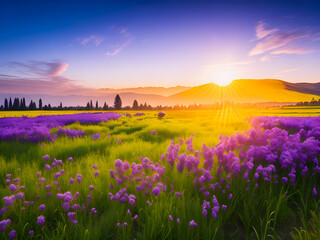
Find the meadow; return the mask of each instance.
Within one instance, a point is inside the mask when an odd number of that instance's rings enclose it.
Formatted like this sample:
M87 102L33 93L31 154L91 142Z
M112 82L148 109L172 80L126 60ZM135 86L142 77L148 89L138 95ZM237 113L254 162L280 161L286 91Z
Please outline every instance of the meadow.
M133 116L134 112L118 112L123 115L119 119L93 124L81 124L77 121L62 128L82 130L86 135L73 138L61 135L52 141L44 141L35 143L12 141L0 141L0 196L2 200L0 204L1 212L0 239L6 239L13 236L18 239L171 239L318 239L320 231L319 198L316 190L320 191L319 176L316 167L312 165L319 157L319 140L316 130L309 136L306 132L303 138L317 139L317 143L311 147L316 153L304 152L310 159L302 167L308 167L304 175L297 169L297 174L291 172L274 160L276 174L270 165L262 161L254 164L254 171L245 165L237 166L235 159L244 149L247 153L250 147L249 140L242 145L232 146L231 140L221 136L238 136L237 133L251 137L253 125L252 120L254 116L315 117L320 115L320 109L316 107L286 107L282 108L252 109L235 109L192 111L167 111L165 117L160 120L156 111L144 111L144 116ZM25 116L74 114L80 112L62 111L20 111L15 112L1 112L0 117L20 117ZM225 158L231 162L230 166L225 165L220 160ZM267 121L271 124L273 119L258 119L256 123ZM58 130L58 126L49 130L52 134ZM287 133L292 135L297 133L290 128ZM11 200L7 198L15 194L12 204L8 204ZM299 124L299 119L295 117L292 124ZM257 147L270 144L262 141ZM19 189L9 189L12 183ZM234 152L235 156L229 156L227 152ZM223 148L221 153L217 150L219 146ZM256 170L261 162L261 171ZM24 194L16 198L19 191ZM279 128L286 129L285 123ZM257 132L259 136L266 132ZM11 222L2 222L9 218Z

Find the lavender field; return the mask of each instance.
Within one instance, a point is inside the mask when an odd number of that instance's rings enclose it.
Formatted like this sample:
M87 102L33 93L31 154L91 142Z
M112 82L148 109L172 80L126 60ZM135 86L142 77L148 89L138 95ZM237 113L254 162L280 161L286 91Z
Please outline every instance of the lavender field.
M163 113L155 112L86 113L62 115L28 116L9 118L0 118L0 197L0 239L318 239L320 226L320 184L319 180L320 130L320 118L313 109L291 109L288 118L285 110L279 108L260 112L255 116L249 111L235 111L227 114L215 111L170 111Z

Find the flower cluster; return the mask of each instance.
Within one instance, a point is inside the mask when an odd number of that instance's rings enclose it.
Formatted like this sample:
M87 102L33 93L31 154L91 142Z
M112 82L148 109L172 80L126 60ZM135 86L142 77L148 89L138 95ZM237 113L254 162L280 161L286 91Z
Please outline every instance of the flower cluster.
M43 141L54 141L54 136L50 133L50 129L58 127L63 127L71 124L76 122L80 122L80 124L97 124L103 121L107 121L113 119L117 119L122 115L115 113L79 113L81 114L59 115L46 115L34 117L16 117L0 118L0 137L1 141L13 141L30 142L35 143ZM84 136L83 130L74 130L58 128L57 135L67 135L73 137Z

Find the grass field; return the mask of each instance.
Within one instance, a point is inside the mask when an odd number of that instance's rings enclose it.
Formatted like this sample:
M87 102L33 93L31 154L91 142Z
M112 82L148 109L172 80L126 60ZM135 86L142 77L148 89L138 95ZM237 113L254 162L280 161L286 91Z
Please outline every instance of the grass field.
M140 163L139 156L148 158L154 163L160 162L161 155L165 153L172 139L177 143L179 138L188 139L193 135L193 148L201 151L203 142L207 146L215 146L219 141L219 135L229 136L239 131L249 130L250 123L244 119L254 116L320 116L320 108L312 107L287 107L283 108L255 109L230 109L215 111L167 111L164 119L158 120L156 111L145 112L146 116L130 118L123 116L117 120L113 120L95 125L81 125L75 122L65 128L83 129L87 136L73 139L66 137L58 137L54 143L48 142L41 144L0 142L0 197L11 195L5 182L6 174L12 174L12 178L20 178L20 185L25 186L25 199L36 201L24 210L20 210L23 206L21 202L4 215L12 221L8 228L17 230L17 239L27 239L29 230L34 230L33 238L38 239L292 239L317 239L320 225L319 214L319 199L311 196L312 188L320 179L314 176L297 183L295 187L280 184L275 186L267 182L259 182L259 188L252 188L246 192L247 182L240 177L230 179L230 187L227 191L232 192L234 197L228 200L228 192L214 191L215 197L228 205L227 211L221 213L217 219L203 216L202 211L203 195L194 185L186 172L179 173L168 168L163 181L167 184L167 194L151 195L145 196L143 192L137 193L129 183L127 188L128 194L135 192L136 200L135 206L109 200L109 192L115 194L126 185L118 186L110 176L109 169L115 169L115 160L120 159L131 163ZM86 203L88 194L93 195L90 204L86 205L88 210L77 213L77 225L70 222L65 211L61 210L61 205L56 199L57 192L80 192L78 203ZM41 159L45 155L49 155L51 160L54 158L63 160L64 175L58 179L61 190L53 184L55 172L44 170L46 162ZM0 117L36 116L43 114L71 114L77 112L63 111L30 111L26 112L1 112ZM46 185L52 185L52 196L46 196L46 191L38 186L37 171L41 171L41 176L47 179ZM68 184L71 176L75 180L76 174L82 174L83 178L81 183ZM47 223L43 226L37 225L36 220L39 215L44 215ZM101 133L99 140L93 140L91 134ZM7 239L8 229L0 234L0 238ZM99 176L94 175L93 164L98 166ZM196 229L188 225L192 219L197 223ZM97 214L87 214L91 208L96 208ZM44 212L38 210L40 204L46 204ZM126 227L118 227L117 222L128 223ZM179 153L186 152L186 147L182 146ZM177 198L176 192L182 192L182 198ZM140 216L138 220L131 220L134 215ZM154 130L158 131L157 136L149 133ZM172 181L175 190L170 194ZM68 162L68 157L73 157L74 162ZM94 190L89 190L89 185L94 185ZM115 186L110 190L110 182ZM132 215L126 213L129 208ZM173 217L173 221L169 220L169 215ZM147 200L151 202L151 207L146 202ZM58 129L51 129L52 133ZM116 140L121 140L121 145ZM3 200L0 207L4 206Z

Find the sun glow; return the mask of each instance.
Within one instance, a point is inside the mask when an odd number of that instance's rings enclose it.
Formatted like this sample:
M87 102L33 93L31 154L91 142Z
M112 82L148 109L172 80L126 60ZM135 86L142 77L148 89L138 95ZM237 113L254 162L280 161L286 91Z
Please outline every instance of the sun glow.
M231 68L220 67L222 68L215 69L212 74L212 79L213 83L214 83L220 86L226 86L230 84L233 80L237 78L236 75L235 71Z

